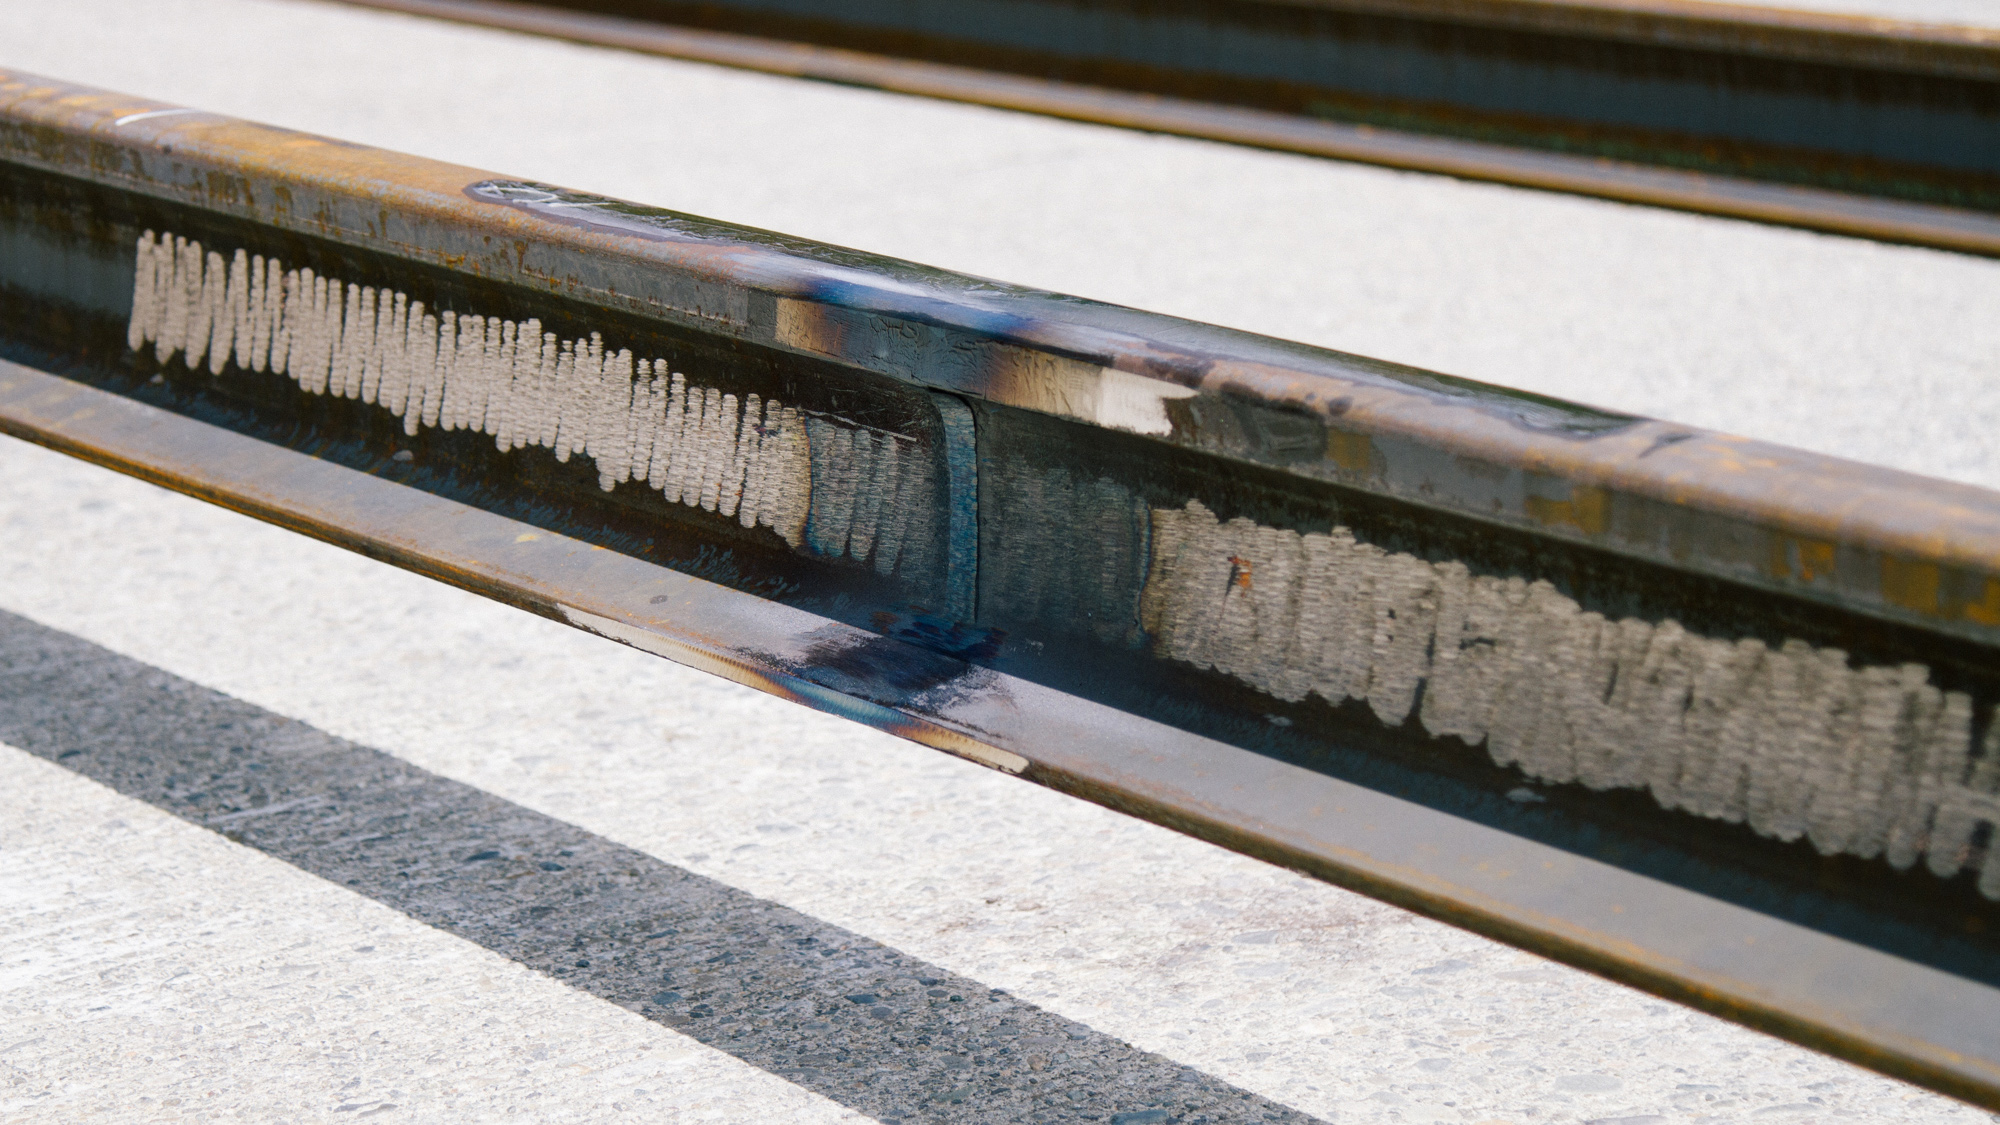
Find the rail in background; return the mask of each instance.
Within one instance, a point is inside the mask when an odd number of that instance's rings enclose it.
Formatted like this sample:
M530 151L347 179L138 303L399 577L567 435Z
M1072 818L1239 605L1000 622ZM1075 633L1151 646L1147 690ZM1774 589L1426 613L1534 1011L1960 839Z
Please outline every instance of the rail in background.
M762 71L1135 128L1981 254L2000 254L2000 31L1678 0L989 0L943 4L808 0L346 0L353 4Z
M889 259L25 75L0 72L0 428L616 639L1251 853L1991 1107L2000 1099L2000 495L1157 315L986 282Z

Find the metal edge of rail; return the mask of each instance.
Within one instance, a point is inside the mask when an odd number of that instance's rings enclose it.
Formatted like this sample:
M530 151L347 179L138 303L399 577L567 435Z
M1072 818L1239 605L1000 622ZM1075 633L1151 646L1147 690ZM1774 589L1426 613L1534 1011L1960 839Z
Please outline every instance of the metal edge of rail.
M2000 217L1988 211L1448 136L966 66L510 0L339 0L351 6L526 33L640 53L1139 130L1497 183L1985 256L2000 254ZM1353 1L1321 6L1397 15L1435 15L1470 24L1590 35L1642 44L1664 43L1834 64L1846 63L1993 80L2000 72L2000 32L1758 8L1648 0L1646 4L1432 3Z
M2000 498L1987 492L1126 309L1048 294L17 73L0 85L0 428L631 644L1223 843L1985 1105L2000 1106L1999 746Z

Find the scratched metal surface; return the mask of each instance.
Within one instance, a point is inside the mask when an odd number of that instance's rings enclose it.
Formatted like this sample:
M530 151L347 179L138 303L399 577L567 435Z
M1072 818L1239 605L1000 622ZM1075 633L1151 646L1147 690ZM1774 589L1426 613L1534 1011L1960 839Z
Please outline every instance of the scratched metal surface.
M1945 972L1881 951L1897 935L1841 929L1840 908L1789 887L1791 911L1733 904L1729 877L1698 872L1694 894L1602 852L1536 842L1538 811L1507 817L1504 801L1466 815L1435 809L1436 793L1388 793L1193 735L809 613L804 613L234 435L11 365L0 367L0 405L7 430L767 692L1189 832L1982 1102L2000 1100L2000 1063L1986 1049L2000 1038L2000 990L1962 975L1978 950L1952 950L1949 934L1891 947L1900 955L1944 958ZM208 816L242 815L246 807L226 802Z
M2000 487L1984 449L2000 410L1982 391L2000 347L1999 267L1988 261L1423 176L959 107L337 7L279 0L170 0L138 7L118 0L85 0L60 8L0 8L7 64L468 165L506 170L747 225L1352 352L1948 479ZM606 145L598 129L658 129L658 145ZM286 43L286 68L264 66L264 44ZM781 150L816 169L803 191Z
M1989 1115L1508 948L829 716L823 716L50 452L5 440L5 665L38 690L6 697L6 924L29 952L9 966L6 1106L29 1119L162 1119L228 1111L262 1119L337 1120L365 1111L439 1121L470 1113L525 1119L849 1120L859 1097L877 1119L983 1121L981 1098L951 1100L973 1074L976 1031L1033 1064L1059 1049L1095 1065L1096 1086L1124 1086L1152 1053L1329 1121L1847 1120L1966 1124ZM646 874L682 869L704 904L740 895L729 914L688 933L737 943L748 972L764 971L778 926L844 926L845 961L819 976L843 994L884 954L916 959L1016 998L1003 1020L902 1044L802 1016L760 1020L743 1035L711 1034L690 1011L727 980L720 1008L795 1003L796 971L757 982L669 949L617 953L633 910L683 911L686 897L579 893L568 851ZM400 820L286 813L330 794L360 796L385 766L401 775ZM221 791L178 772L132 771L133 752L187 756L230 745L250 748ZM559 928L497 933L464 905L529 911L557 896ZM267 789L266 815L224 812L245 782ZM290 768L308 747L327 764L313 777L266 776ZM356 861L341 832L377 838L374 862ZM916 996L881 993L901 1030ZM818 1092L850 1067L865 1083ZM402 863L432 873L413 892Z

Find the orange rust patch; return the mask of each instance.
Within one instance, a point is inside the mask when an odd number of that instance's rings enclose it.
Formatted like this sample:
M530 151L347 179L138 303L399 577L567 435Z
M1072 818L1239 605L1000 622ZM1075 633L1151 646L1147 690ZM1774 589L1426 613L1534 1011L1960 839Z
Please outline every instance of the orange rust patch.
M1769 564L1767 570L1768 576L1777 579L1793 579L1806 584L1835 577L1836 546L1833 542L1819 539L1803 538L1774 533L1772 537Z
M1248 590L1252 588L1252 573L1253 565L1251 560L1237 555L1230 555L1227 560L1232 564L1228 587Z
M1980 598L1975 601L1967 601L1959 607L1958 616L1978 624L1990 626L2000 625L2000 579L1990 577L1985 580Z
M1798 540L1797 547L1799 576L1805 581L1811 582L1822 576L1830 577L1834 574L1835 556L1835 544L1820 540Z
M1364 433L1356 433L1330 428L1327 432L1326 456L1343 471L1365 476L1370 475L1373 462L1373 447L1371 437Z
M1940 608L1941 571L1935 562L1909 560L1883 555L1881 565L1881 590L1884 600L1892 605L1930 616L1938 616Z
M805 351L832 356L841 356L841 327L825 315L825 308L815 303L782 297L777 303L775 335L780 343Z
M1572 485L1570 499L1560 501L1534 496L1527 497L1524 503L1527 516L1544 526L1571 526L1588 535L1600 535L1609 527L1609 492L1597 486Z

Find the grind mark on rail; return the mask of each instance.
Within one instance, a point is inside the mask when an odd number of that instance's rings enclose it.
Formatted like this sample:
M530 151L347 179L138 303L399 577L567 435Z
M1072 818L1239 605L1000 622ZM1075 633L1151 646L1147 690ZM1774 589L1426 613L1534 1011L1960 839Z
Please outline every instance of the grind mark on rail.
M1221 671L1284 700L1364 701L1389 726L1401 725L1414 711L1426 732L1484 746L1493 761L1549 783L1579 782L1593 789L1644 788L1665 808L1736 823L1785 842L1806 838L1823 854L1883 858L1900 871L1921 859L1940 878L1974 868L1983 895L2000 899L2000 849L1990 839L2000 824L2000 721L1973 754L1971 699L1932 687L1925 664L1851 667L1847 652L1791 639L1773 649L1757 638L1719 639L1693 634L1674 621L1614 620L1586 610L1545 581L1475 575L1459 562L1432 562L1358 541L1346 528L1305 535L1238 517L1224 522L1195 500L1182 509L1152 510L1150 571L1141 602L1142 622L1158 655Z
M399 291L351 284L238 249L229 257L184 238L147 231L138 241L129 347L150 345L161 364L179 354L188 368L220 375L231 360L242 370L285 374L308 393L354 399L386 409L402 420L406 435L427 428L483 432L504 452L531 446L550 450L560 462L580 454L592 457L603 489L638 480L674 502L736 518L743 527L769 527L793 548L870 563L884 576L928 537L934 459L910 437L825 417L752 393L742 397L693 383L663 360L635 358L629 348L610 353L596 332L587 339L562 339L539 323L435 310Z

